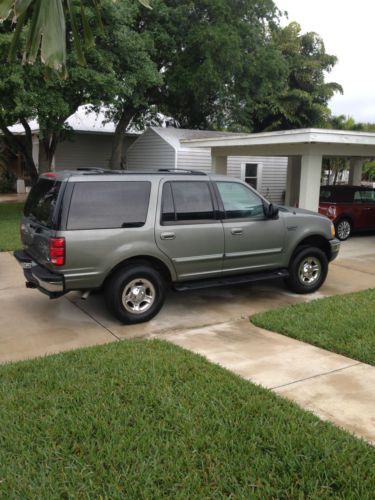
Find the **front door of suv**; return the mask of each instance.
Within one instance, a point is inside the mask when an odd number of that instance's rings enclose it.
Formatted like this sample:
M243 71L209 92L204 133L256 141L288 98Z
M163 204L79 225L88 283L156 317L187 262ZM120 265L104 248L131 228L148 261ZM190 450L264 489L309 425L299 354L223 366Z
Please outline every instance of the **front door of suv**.
M212 187L208 181L175 180L173 181L164 181L161 186L161 199L159 203L159 216L155 226L155 234L156 242L160 250L166 254L172 261L179 279L184 280L213 277L221 274L224 249L224 239L223 226L218 217L218 212Z
M225 274L259 271L266 269L282 267L282 253L284 249L285 229L282 217L271 219L265 217L263 201L256 192L240 182L228 181L216 181L218 194L223 204L224 216L223 222L225 238L225 248L223 266L223 270Z

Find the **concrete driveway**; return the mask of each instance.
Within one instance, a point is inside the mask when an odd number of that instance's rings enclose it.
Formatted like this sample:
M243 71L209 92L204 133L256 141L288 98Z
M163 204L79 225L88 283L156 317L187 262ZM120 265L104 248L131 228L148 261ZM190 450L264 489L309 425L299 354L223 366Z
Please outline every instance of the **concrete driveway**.
M135 338L161 338L198 353L248 379L272 389L320 415L375 443L375 368L274 333L264 331L251 325L248 318L254 313L330 295L347 293L375 287L375 236L360 236L343 243L339 259L331 264L326 284L317 292L306 297L289 293L282 283L268 282L261 284L179 293L171 291L161 312L150 322L130 327L122 325L112 318L105 309L101 294L93 295L83 302L76 292L56 300L50 300L39 292L25 288L22 271L10 253L0 253L0 363L59 352L80 347Z
M171 291L161 312L150 322L134 326L124 326L110 316L105 307L101 294L93 295L86 301L81 301L79 293L71 293L64 297L56 300L50 300L38 291L25 288L22 270L10 253L0 253L0 362L23 359L62 351L79 347L138 337L158 337L171 339L171 334L184 331L185 336L188 330L246 319L254 313L294 303L306 301L325 296L362 290L375 286L375 236L353 238L344 243L339 259L331 264L327 281L320 291L308 296L301 296L288 292L283 283L269 282L257 284L180 293Z

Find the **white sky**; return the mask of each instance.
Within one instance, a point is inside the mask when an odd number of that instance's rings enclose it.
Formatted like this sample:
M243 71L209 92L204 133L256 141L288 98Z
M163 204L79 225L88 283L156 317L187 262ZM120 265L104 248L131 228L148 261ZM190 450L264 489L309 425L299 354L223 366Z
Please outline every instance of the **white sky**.
M335 81L341 84L344 90L344 95L337 95L328 103L334 115L342 114L353 117L356 121L369 122L375 122L375 63L374 59L375 39L375 0L356 0L355 2L347 0L274 0L279 9L288 11L288 22L296 21L301 25L303 32L314 31L321 36L325 44L326 52L338 56L338 62L331 73L326 76L326 81Z

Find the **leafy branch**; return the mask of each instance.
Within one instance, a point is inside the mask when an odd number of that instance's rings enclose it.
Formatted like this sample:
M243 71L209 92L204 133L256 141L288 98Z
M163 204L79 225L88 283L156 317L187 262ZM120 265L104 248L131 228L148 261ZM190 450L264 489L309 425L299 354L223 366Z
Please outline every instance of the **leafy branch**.
M11 20L16 26L13 33L12 42L9 53L9 61L13 62L16 56L17 48L21 41L21 34L26 30L26 38L23 53L23 62L33 64L40 53L40 58L43 64L65 77L67 76L66 63L66 20L69 15L74 47L79 63L86 64L82 46L91 47L96 43L85 10L85 3L94 7L98 24L102 27L100 8L101 0L81 0L77 1L71 0L0 0L0 21ZM151 8L149 0L136 0L146 8ZM79 32L78 25L79 16L82 24L82 37Z

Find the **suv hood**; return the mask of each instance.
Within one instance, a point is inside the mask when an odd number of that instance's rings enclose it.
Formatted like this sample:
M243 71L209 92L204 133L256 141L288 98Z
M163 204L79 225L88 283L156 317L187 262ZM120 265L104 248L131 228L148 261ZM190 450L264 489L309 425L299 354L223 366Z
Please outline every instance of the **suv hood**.
M283 212L291 213L295 214L299 214L316 216L320 216L322 215L317 212L315 212L308 210L299 208L284 206L279 206L279 210Z

